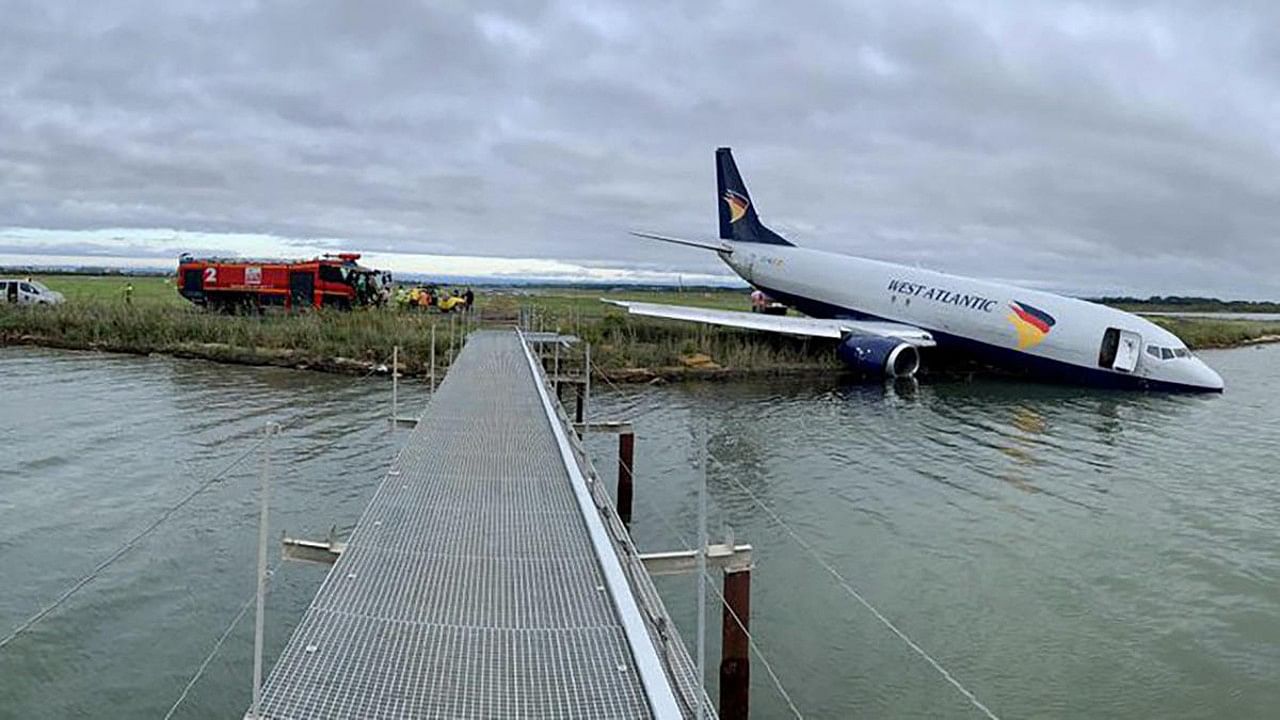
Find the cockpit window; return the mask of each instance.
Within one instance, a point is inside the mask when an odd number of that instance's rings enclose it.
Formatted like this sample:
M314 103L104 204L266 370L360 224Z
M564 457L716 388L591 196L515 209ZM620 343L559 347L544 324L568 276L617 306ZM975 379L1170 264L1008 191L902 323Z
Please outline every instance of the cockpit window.
M1171 348L1154 345L1146 345L1145 352L1153 358L1161 360L1171 360L1177 358L1187 358L1191 357L1190 351L1184 347Z

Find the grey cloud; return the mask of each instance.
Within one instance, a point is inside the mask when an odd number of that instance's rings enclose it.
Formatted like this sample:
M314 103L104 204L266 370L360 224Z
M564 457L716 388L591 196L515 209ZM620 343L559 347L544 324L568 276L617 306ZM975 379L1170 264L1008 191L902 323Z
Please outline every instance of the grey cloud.
M167 264L181 253L175 249L140 243L110 244L83 242L57 242L55 243L42 243L39 247L39 254L47 256L104 257L117 257L124 256L138 258L150 258L163 259ZM32 251L31 246L8 241L0 240L0 255L21 255Z
M1280 10L1267 3L1024 2L601 3L336 2L220 3L10 2L0 32L0 226L78 229L133 227L347 239L351 248L555 258L697 272L719 271L714 258L628 238L630 227L702 236L714 233L713 147L732 144L765 220L803 245L1063 288L1280 296L1280 202L1279 122L1273 110L1280 94L1280 45L1271 38Z

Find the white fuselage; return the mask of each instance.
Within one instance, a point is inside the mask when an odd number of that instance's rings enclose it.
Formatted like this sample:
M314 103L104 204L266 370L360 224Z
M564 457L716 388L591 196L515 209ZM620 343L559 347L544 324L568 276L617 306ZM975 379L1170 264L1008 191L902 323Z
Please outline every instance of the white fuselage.
M833 316L859 314L916 326L934 333L941 347L963 345L993 351L990 355L1034 369L1079 372L1079 380L1104 384L1151 386L1172 385L1187 389L1222 390L1222 380L1212 369L1186 351L1185 345L1174 334L1134 314L1065 296L894 264L792 246L731 242L732 251L719 253L722 259L747 282L786 301L792 300L809 314ZM1114 353L1103 347L1109 336Z

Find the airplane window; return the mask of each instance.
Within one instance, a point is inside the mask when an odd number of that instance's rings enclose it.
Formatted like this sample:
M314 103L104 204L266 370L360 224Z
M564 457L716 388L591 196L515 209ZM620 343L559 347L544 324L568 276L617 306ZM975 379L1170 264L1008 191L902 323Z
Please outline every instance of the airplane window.
M1191 354L1188 349L1184 348L1176 348L1174 351L1175 356L1179 358L1187 358L1191 356Z
M1146 348L1146 352L1150 355L1156 359L1160 359L1161 355L1158 347L1153 345L1148 345Z
M1161 348L1162 359L1169 360L1174 358L1174 354L1172 350L1168 348Z

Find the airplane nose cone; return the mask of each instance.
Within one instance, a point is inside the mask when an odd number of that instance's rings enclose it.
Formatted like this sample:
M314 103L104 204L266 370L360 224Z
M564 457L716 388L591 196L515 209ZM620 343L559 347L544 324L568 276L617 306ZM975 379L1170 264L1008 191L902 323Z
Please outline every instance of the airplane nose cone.
M1219 374L1202 361L1196 358L1197 367L1196 374L1197 384L1206 389L1212 391L1222 392L1224 388L1224 382Z

